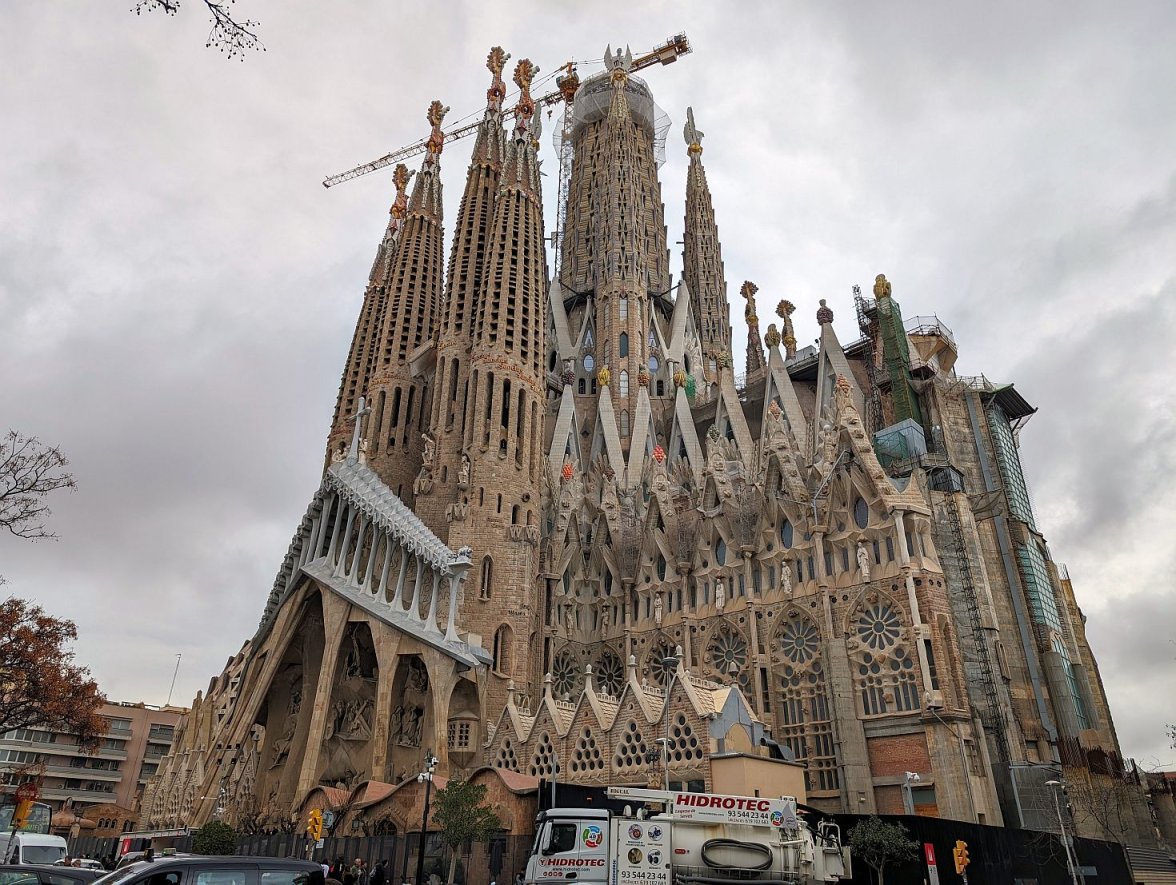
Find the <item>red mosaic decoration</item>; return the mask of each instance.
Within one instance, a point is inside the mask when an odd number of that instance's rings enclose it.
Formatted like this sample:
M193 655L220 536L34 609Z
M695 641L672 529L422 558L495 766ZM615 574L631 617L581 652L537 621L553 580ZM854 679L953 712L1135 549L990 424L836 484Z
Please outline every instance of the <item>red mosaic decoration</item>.
M664 448L659 444L653 448L653 458L660 464L664 462L666 456Z

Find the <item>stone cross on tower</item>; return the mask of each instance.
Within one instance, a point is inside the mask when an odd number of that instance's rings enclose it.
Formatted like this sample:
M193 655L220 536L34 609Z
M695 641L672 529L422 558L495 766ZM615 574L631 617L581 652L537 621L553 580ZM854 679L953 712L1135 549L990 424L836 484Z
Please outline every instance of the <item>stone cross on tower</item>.
M366 404L366 398L361 397L359 401L359 409L347 421L354 421L354 426L349 454L349 458L358 460L360 452L362 433L361 427L363 418L367 416L372 410Z

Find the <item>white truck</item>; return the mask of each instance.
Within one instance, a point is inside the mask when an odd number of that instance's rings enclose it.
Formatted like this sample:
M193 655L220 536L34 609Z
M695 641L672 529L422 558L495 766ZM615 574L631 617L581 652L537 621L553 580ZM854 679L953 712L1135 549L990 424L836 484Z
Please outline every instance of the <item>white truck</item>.
M842 847L837 824L821 823L814 832L797 816L795 798L776 799L616 787L607 789L608 798L662 806L664 811L650 815L641 807L634 814L628 805L623 815L600 809L554 808L539 813L534 844L525 875L525 885L550 885L555 882L583 885L724 885L735 882L768 885L808 885L840 881L851 876L848 849Z
M61 836L19 831L15 833L8 832L0 833L0 863L15 864L53 864L67 856L68 850L66 840Z

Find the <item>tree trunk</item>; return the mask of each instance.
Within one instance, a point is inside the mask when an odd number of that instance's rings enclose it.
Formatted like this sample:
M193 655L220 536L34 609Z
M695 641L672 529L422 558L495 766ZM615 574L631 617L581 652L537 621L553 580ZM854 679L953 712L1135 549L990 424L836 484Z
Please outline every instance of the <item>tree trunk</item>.
M452 851L447 881L448 885L453 885L455 878L459 855L458 851L455 846Z

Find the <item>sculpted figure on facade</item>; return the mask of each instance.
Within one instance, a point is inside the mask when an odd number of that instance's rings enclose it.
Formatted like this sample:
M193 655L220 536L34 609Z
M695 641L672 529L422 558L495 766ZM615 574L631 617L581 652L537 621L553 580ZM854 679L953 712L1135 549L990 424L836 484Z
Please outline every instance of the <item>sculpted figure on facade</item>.
M863 581L870 581L870 572L871 566L870 555L864 543L859 541L856 548L856 557Z

